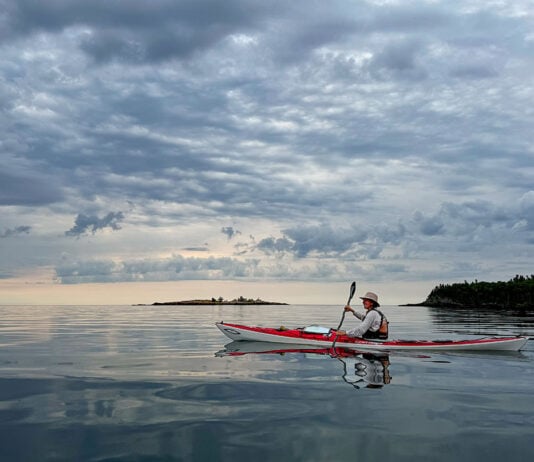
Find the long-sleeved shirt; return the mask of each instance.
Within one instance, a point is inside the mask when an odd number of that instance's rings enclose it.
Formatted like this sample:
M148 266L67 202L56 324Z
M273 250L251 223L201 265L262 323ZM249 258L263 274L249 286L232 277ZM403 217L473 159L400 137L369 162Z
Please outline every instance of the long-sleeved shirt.
M357 318L361 320L360 324L354 328L349 330L346 332L347 336L352 337L363 337L366 332L370 330L370 331L375 332L379 330L381 323L381 316L377 311L373 310L369 310L366 314L362 314L355 312L353 313Z

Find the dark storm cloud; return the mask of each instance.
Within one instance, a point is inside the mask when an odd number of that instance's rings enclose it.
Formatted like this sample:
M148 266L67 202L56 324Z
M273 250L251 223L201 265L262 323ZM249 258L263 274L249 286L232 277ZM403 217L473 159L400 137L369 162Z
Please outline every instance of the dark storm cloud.
M65 232L65 236L79 236L90 232L94 234L99 230L109 228L113 230L121 230L120 223L124 218L124 214L121 212L111 212L102 218L92 215L78 214L75 220L75 225L69 230Z

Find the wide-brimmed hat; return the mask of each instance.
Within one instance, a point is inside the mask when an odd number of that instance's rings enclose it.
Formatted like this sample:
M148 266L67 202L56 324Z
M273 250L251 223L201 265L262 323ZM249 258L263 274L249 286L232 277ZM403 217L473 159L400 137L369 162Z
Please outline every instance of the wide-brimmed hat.
M367 299L372 301L376 307L379 307L380 305L378 302L378 295L372 292L368 292L363 296L359 298L363 300Z

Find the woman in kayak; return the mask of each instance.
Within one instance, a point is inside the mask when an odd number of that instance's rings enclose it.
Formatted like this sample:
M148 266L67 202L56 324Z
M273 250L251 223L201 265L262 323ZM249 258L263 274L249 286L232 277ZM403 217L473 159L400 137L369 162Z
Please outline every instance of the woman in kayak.
M346 335L350 337L355 337L367 339L387 339L388 335L388 322L383 313L376 309L381 305L378 302L378 297L375 293L368 292L361 298L366 312L367 313L363 314L357 312L348 305L345 308L345 312L350 312L361 321L359 325L354 328L347 331L343 331L341 330L336 333L339 335Z

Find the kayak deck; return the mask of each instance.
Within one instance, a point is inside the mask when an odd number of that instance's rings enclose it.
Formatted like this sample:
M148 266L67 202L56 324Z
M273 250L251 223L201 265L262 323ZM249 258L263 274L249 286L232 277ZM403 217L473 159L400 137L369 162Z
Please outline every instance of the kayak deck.
M328 329L326 333L313 333L307 332L302 328L290 329L240 325L221 321L216 324L223 334L235 341L256 341L278 343L288 343L302 345L331 346L333 342L339 347L369 350L444 350L455 351L459 350L472 351L519 351L527 342L528 338L519 336L507 337L492 337L464 340L371 340L349 337L345 335L336 336L336 330Z

